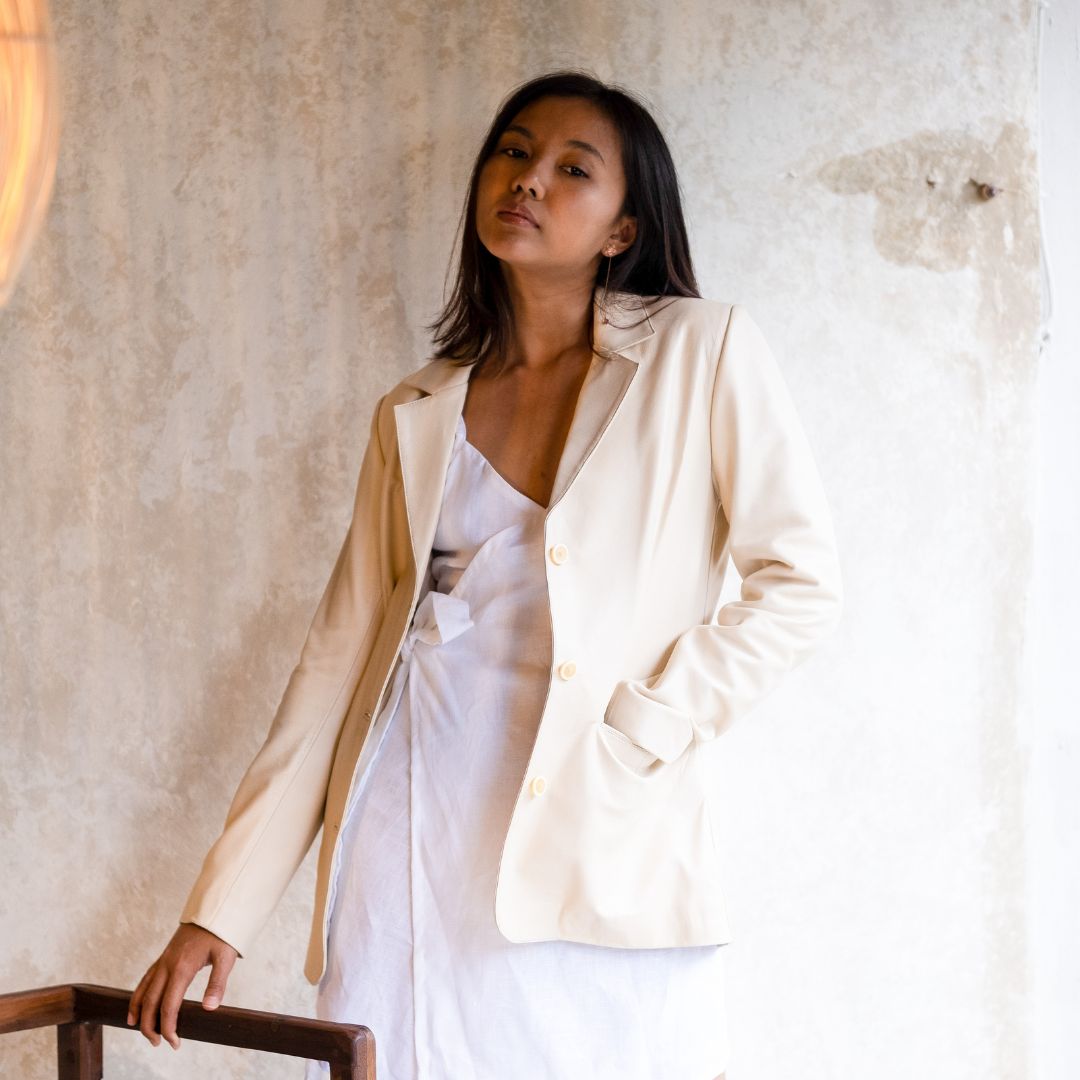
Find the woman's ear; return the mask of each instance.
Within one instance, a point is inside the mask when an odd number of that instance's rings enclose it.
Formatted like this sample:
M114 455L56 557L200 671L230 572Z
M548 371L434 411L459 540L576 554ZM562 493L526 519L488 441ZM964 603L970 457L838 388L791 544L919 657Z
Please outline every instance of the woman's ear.
M612 238L612 241L618 245L619 253L625 250L631 246L636 238L637 226L637 221L636 217L630 216L625 216L622 221L619 228Z

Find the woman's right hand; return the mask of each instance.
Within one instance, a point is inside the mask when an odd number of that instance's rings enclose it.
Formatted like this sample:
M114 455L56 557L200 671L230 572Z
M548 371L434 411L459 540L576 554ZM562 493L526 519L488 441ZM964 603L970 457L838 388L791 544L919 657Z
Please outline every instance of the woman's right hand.
M156 1047L163 1037L176 1050L181 1045L176 1030L179 1007L189 986L197 972L209 964L212 970L202 1001L204 1009L215 1009L223 999L228 977L239 954L235 948L209 931L192 923L181 923L158 959L148 969L130 998L127 1022L131 1027L137 1023L143 1035ZM160 1006L160 1028L157 1023Z

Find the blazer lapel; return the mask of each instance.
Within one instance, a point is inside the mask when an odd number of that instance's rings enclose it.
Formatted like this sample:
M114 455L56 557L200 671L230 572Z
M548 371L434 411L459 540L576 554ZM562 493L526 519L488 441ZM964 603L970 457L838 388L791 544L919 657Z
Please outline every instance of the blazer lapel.
M404 491L414 565L420 569L427 565L435 532L458 419L462 413L467 390L470 368L446 364L442 387L426 396L394 406Z
M458 420L463 412L471 366L456 366L444 360L433 361L408 377L405 382L426 392L424 396L393 406L414 564L418 568L427 565L437 523ZM600 318L598 287L594 294L594 341L596 351L580 391L552 491L549 509L561 499L614 417L643 357L627 354L656 333L642 299L633 293L608 293L608 324Z

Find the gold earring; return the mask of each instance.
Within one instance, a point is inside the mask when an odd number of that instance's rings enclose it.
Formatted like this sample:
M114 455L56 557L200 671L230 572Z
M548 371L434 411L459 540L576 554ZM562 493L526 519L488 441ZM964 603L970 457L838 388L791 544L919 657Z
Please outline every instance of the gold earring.
M608 290L608 283L610 279L611 257L616 253L614 248L603 250L602 254L608 257L608 264L603 295L600 302L602 315L601 320L604 325L609 323L606 307L606 302Z

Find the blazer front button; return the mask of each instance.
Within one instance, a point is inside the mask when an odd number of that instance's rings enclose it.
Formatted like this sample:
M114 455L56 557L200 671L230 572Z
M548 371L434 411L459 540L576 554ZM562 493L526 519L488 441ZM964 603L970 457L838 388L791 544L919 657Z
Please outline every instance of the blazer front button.
M560 564L567 560L568 554L568 547L564 544L560 543L553 546L549 549L549 556L554 564Z
M569 660L562 663L558 669L558 673L562 679L567 680L571 678L576 672L576 662Z
M533 795L538 795L542 794L546 786L546 782L544 776L535 776L530 783L530 789Z

